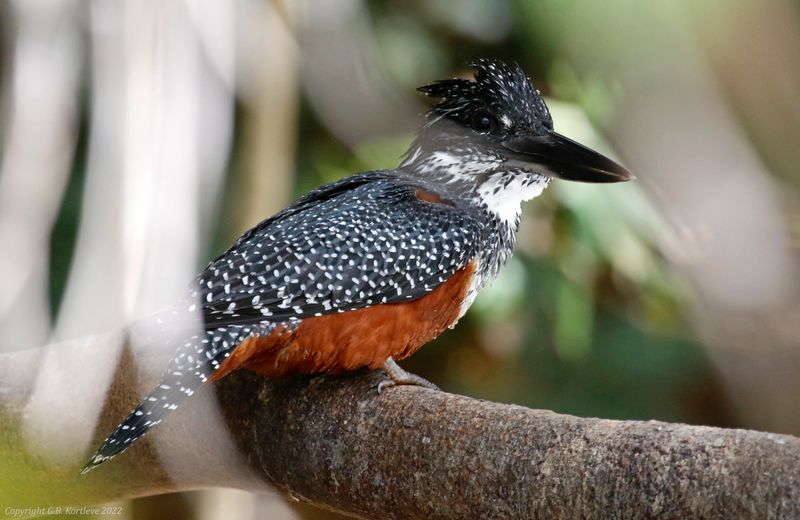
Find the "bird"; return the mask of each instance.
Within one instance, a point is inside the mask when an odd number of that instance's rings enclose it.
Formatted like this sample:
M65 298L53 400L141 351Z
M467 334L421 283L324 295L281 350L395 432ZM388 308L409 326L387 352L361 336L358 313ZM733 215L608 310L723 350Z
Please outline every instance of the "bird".
M246 369L271 378L317 374L338 375L362 369L384 369L385 375L377 387L379 393L392 386L406 384L434 387L430 382L404 370L396 363L453 326L511 257L520 223L522 202L538 197L553 179L605 183L628 181L634 176L620 164L554 131L553 120L543 97L519 65L481 57L468 63L473 76L440 80L418 88L421 93L436 99L397 168L358 173L313 190L240 236L230 248L211 262L191 283L185 298L155 318L167 330L181 313L190 313L198 323L193 332L169 331L175 352L156 387L110 434L80 472L85 473L123 452L205 383L214 382L237 369Z

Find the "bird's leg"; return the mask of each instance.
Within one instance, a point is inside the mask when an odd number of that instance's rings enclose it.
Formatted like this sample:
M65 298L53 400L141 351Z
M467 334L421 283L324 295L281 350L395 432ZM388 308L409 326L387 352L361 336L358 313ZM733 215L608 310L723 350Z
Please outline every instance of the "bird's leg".
M382 367L388 378L379 382L377 386L377 391L379 395L384 389L394 386L401 385L412 385L419 386L435 390L440 390L437 386L429 381L417 375L410 373L403 369L394 361L390 356L384 363Z

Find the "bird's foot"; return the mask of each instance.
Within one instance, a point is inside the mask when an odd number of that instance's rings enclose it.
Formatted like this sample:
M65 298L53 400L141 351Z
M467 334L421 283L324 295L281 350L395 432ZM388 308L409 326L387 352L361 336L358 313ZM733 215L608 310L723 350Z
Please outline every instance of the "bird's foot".
M384 363L382 367L388 378L383 380L378 383L377 388L378 395L387 388L402 385L410 385L419 386L434 390L439 390L438 386L431 382L419 376L406 371L399 366L390 356Z

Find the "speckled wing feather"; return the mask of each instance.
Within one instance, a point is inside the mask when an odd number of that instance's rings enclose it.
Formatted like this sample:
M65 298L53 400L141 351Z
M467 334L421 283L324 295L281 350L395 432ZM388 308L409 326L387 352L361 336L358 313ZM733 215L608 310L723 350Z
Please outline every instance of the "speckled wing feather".
M357 309L383 303L393 303L416 299L431 291L475 258L482 231L480 220L466 210L420 200L415 196L416 186L373 172L352 177L316 190L274 217L265 221L242 237L231 249L210 264L196 280L200 291L194 296L200 299L206 328L267 321L280 322Z

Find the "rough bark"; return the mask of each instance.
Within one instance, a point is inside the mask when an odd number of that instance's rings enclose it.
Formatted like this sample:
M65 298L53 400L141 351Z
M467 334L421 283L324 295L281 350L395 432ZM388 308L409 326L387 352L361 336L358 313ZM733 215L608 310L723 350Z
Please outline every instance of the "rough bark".
M226 378L215 388L224 422L243 461L223 450L223 442L208 433L207 422L195 420L206 411L191 401L129 451L83 478L76 475L80 461L56 467L27 454L19 433L24 392L3 387L0 452L33 469L17 474L14 486L1 490L0 506L74 505L209 486L226 486L264 492L271 485L298 500L364 518L800 518L800 439L791 436L676 424L579 418L511 405L487 402L416 387L394 387L379 395L374 390L382 374L369 373L340 378L315 377L273 381L242 371ZM106 434L136 399L125 358L116 376L92 446ZM0 376L6 375L13 357L22 354L0 355ZM162 463L156 453L171 455L172 462Z

